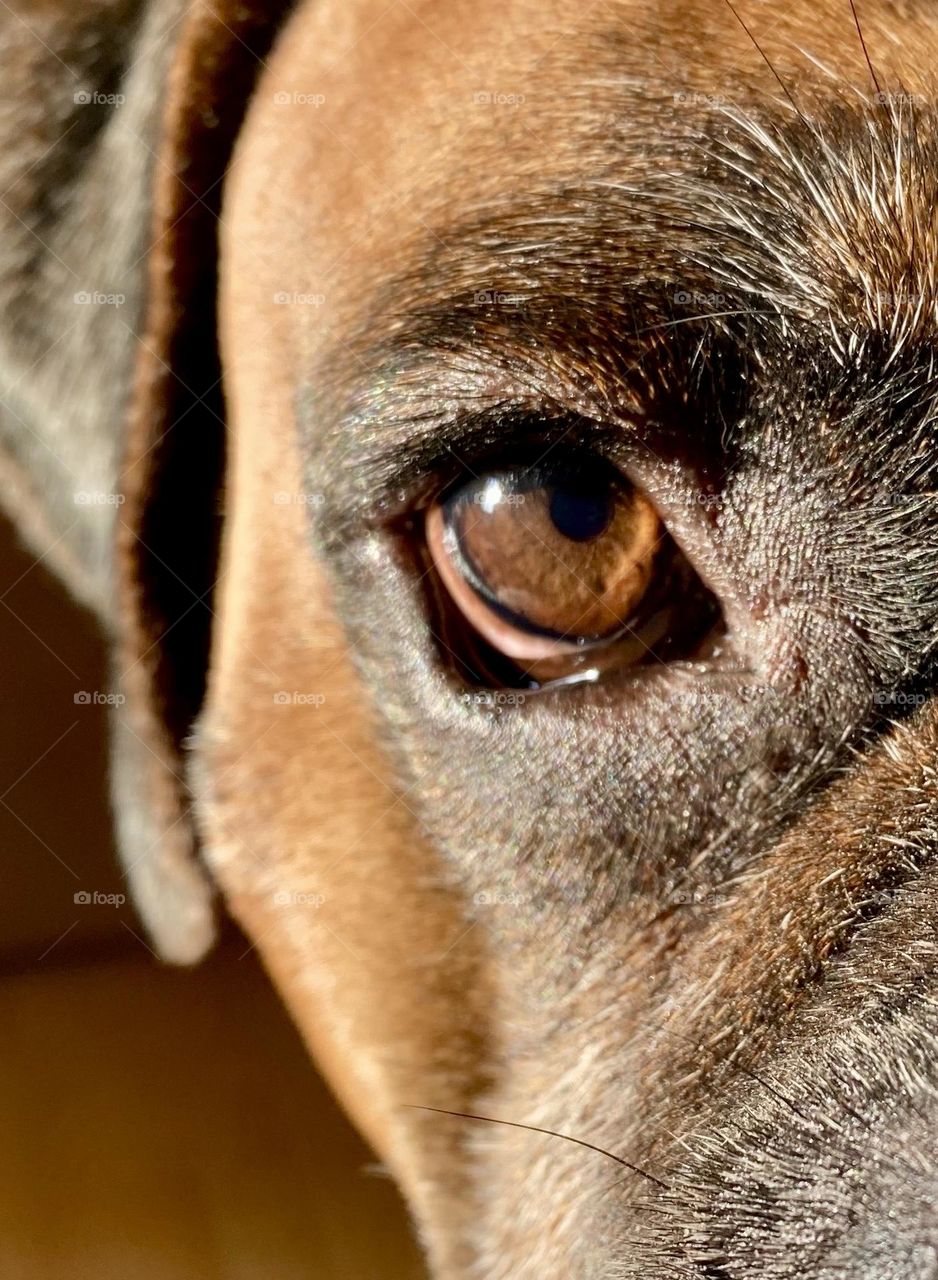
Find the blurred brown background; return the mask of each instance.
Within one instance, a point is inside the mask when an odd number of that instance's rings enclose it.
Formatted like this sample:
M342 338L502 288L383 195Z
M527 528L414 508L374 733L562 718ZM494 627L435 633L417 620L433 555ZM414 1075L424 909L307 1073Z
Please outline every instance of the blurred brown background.
M131 906L75 902L75 894L126 894L111 848L106 799L105 707L75 702L76 692L107 689L102 652L93 627L2 523L0 530L0 685L3 713L0 735L0 1106L0 1275L5 1280L393 1280L415 1280L422 1275L400 1198L323 1086L246 941L233 929L211 960L190 972L163 967L153 957Z

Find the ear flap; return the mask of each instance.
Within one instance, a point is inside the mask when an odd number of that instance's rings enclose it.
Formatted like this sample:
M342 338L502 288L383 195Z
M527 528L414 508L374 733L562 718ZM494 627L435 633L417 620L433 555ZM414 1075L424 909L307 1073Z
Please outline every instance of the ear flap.
M168 79L154 174L153 216L146 302L129 418L129 435L120 488L125 500L117 526L116 684L125 699L114 718L113 797L121 855L138 906L161 954L177 962L194 962L210 945L214 936L212 889L200 864L183 759L186 738L203 698L211 632L213 591L223 496L225 431L216 319L217 233L223 178L257 74L288 6L285 0L194 0L184 19Z
M114 643L115 689L124 697L114 716L113 792L120 852L139 906L161 953L179 962L198 958L214 936L210 886L198 862L182 758L184 740L201 702L208 651L224 445L223 405L215 337L216 229L224 174L258 71L288 8L287 0L47 0L24 19L0 5L0 442L0 502L25 542L97 616Z

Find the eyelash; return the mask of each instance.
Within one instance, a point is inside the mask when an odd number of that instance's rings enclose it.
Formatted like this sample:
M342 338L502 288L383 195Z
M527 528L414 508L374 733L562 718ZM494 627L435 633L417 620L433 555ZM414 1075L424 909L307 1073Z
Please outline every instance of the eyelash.
M573 467L582 460L599 458L626 471L629 446L620 428L614 432L609 425L592 418L554 415L537 416L509 409L494 413L490 411L457 424L441 444L436 438L426 446L397 456L393 492L383 496L385 522L413 521L434 501L441 499L461 484L488 471L509 467L531 468L549 459L552 465L566 463ZM571 441L567 438L575 431L583 432L580 438Z

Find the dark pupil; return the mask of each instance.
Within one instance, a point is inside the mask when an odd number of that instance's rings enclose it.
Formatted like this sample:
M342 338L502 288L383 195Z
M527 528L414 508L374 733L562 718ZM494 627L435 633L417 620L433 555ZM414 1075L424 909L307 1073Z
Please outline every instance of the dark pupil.
M613 514L614 504L611 490L600 485L590 491L583 487L559 485L553 488L549 500L549 513L556 528L565 538L578 542L586 542L599 536L608 528Z

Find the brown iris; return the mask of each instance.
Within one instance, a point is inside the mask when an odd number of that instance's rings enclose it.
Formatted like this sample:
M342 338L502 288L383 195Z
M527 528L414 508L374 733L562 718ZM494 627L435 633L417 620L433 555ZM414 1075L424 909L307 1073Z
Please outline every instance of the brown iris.
M438 578L465 621L494 652L508 659L534 683L617 663L642 661L657 656L655 646L667 637L674 621L674 586L689 568L677 551L650 500L617 469L597 457L586 462L555 467L494 471L463 484L428 511L426 528L427 543Z

